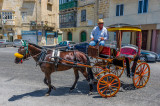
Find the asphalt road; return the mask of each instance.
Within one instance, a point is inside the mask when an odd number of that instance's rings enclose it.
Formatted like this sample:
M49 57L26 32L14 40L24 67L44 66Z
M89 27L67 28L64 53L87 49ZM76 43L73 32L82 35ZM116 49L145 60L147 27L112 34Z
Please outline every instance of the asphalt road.
M72 85L74 81L74 77L73 70L69 70L61 72L56 72L52 74L52 83L57 89L56 91L52 91L49 97L44 96L47 90L47 86L43 82L44 75L41 71L39 67L36 67L36 63L32 59L24 62L23 64L14 64L14 53L18 50L15 48L8 47L10 48L0 48L0 106L56 106L111 106L160 106L160 63L149 63L151 68L151 74L150 79L146 87L139 89L134 89L131 79L126 77L125 74L120 79L122 84L120 90L115 97L107 98L103 98L98 94L96 90L96 85L95 87L94 94L90 96L87 95L89 90L88 83L80 73L80 78L77 85L75 90L70 94L69 89Z

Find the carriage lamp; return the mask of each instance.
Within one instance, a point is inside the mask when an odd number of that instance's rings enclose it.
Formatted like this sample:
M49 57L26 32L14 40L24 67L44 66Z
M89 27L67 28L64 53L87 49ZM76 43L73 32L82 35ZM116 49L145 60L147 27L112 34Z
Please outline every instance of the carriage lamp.
M14 56L18 58L23 58L23 55L18 53L15 53Z

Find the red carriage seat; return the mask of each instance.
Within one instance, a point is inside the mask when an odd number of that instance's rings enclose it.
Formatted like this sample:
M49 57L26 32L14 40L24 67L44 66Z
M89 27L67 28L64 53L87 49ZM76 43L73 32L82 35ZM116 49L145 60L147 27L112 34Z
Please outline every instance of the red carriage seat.
M133 57L137 54L137 52L135 48L129 47L123 47L125 48L121 48L121 55L125 55L126 56L127 55Z
M110 55L110 47L103 47L103 49L100 54L106 55Z

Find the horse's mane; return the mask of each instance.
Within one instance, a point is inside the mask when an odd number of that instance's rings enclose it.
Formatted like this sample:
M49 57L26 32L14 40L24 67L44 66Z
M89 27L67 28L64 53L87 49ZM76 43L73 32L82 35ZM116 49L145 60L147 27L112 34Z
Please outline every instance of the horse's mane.
M43 48L33 43L28 43L31 45L36 47L40 49L44 49Z

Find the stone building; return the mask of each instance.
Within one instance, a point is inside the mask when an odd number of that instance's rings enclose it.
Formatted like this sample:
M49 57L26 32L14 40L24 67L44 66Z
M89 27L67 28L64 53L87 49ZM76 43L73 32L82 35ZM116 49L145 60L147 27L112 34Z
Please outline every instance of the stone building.
M59 26L59 14L58 16L59 10L59 1L55 0L0 0L0 13L1 11L0 20L1 18L0 25L1 29L0 33L1 38L6 39L10 39L8 40L12 41L15 39L26 39L38 44L41 40L43 36L45 40L47 45L53 44L58 42L57 40L58 34L57 34ZM63 39L58 39L61 40Z
M105 22L107 26L110 25L114 24L121 23L129 24L133 26L138 26L142 28L142 38L143 36L142 43L142 49L145 49L154 51L158 53L160 53L160 47L159 49L160 43L160 4L160 0L110 0L109 5L109 16L105 18L104 19ZM130 41L127 43L131 43L136 45L136 33L127 33L125 37L122 38L124 38L128 37L127 41Z
M97 27L97 22L98 18L106 18L108 15L109 2L108 2L104 0L78 0L78 3L77 0L71 0L67 2L67 0L65 1L60 3L60 7L63 3L64 6L68 4L71 4L73 1L77 3L74 7L76 16L75 14L74 19L75 21L76 19L76 24L73 26L68 26L68 24L65 24L69 27L66 27L60 26L60 28L63 32L63 36L65 40L72 40L76 42L82 42L90 40L90 36L91 32L96 25ZM64 10L62 11L68 13L66 12L68 11ZM62 18L64 18L60 16L60 20ZM62 12L60 8L60 13ZM64 0L59 0L62 1ZM66 19L65 17L64 19Z
M74 25L65 24L64 22L59 22L62 23L60 27L63 32L64 36L64 40L72 40L76 42L81 42L89 40L90 34L93 28L93 27L97 25L97 19L100 18L104 19L104 25L105 27L116 24L128 24L133 26L137 26L142 28L143 38L142 45L142 49L147 50L151 50L160 53L160 47L159 49L160 43L160 18L159 20L160 14L160 0L78 0L78 3L77 0L59 0L63 2L61 2L60 6L62 5L67 8L63 9L63 13L67 13L69 12L65 9L71 9L70 7L74 8L74 12L75 12L72 18L71 17L67 18L63 16L59 17L64 21L69 20L67 19L74 21ZM122 39L122 43L128 44L132 44L136 45L136 33L125 32ZM114 33L110 33L109 40L110 41L114 40L115 38ZM76 2L76 6L75 4L74 6L72 2ZM62 13L62 9L61 8L60 13ZM67 22L71 24L70 20ZM72 5L72 6L67 6L68 5ZM63 26L66 25L65 27Z

